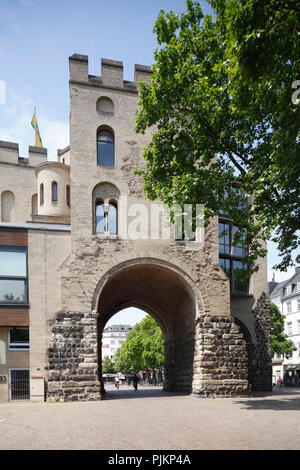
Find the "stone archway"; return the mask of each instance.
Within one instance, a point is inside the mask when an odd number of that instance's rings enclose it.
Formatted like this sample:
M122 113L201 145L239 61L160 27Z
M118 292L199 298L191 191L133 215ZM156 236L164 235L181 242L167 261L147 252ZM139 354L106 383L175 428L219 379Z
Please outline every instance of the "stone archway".
M230 315L214 315L206 311L207 299L204 305L198 286L183 268L164 260L152 258L134 258L113 265L96 281L90 310L85 312L64 311L57 313L52 326L52 344L49 350L49 370L47 398L58 400L101 400L101 340L103 328L108 320L121 309L130 306L139 307L154 316L162 328L165 338L165 390L192 393L198 396L235 396L250 395L246 343L240 330Z
M163 332L165 340L165 373L164 390L171 391L191 392L192 388L195 345L195 323L197 307L197 300L191 285L182 277L187 275L180 272L172 265L155 259L140 259L126 262L115 267L104 276L97 287L93 304L99 315L98 323L99 345L98 349L101 355L101 340L103 328L107 322L115 313L124 308L130 306L138 307L150 314L156 319ZM101 356L99 366L99 374L101 378Z

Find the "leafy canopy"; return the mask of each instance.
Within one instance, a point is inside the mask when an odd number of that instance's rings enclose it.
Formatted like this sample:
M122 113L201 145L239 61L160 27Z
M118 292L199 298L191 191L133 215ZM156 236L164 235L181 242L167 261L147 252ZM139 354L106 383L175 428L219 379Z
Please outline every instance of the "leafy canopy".
M137 372L141 370L154 369L162 367L164 363L164 341L162 331L156 322L151 316L147 315L147 317L137 324L129 334L126 339L122 344L121 348L116 351L115 358L115 369L123 373L132 372Z
M113 363L110 357L109 356L105 356L102 361L102 372L106 374L109 373L113 373L115 372L115 368Z
M205 204L205 221L221 213L226 214L239 226L248 229L244 242L242 231L237 233L235 242L241 242L249 246L248 262L254 266L256 258L267 254L260 241L271 239L277 243L282 261L275 268L283 270L294 263L294 251L299 245L300 211L299 206L300 173L299 144L300 105L292 102L293 85L299 74L299 8L296 1L273 0L210 0L215 16L204 15L199 3L187 0L187 10L180 15L172 11L167 13L161 10L153 28L159 45L154 54L153 72L150 83L139 83L139 108L136 121L136 132L144 133L150 127L153 131L151 143L144 149L145 169L139 171L144 177L146 194L151 199L160 199L171 207L174 203ZM241 204L244 196L251 204ZM233 181L239 184L233 190Z

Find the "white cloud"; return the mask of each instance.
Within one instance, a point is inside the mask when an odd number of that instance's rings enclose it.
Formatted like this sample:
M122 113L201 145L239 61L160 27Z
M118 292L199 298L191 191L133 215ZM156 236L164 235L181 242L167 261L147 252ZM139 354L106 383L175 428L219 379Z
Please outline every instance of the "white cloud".
M16 92L11 90L7 90L6 105L1 105L0 128L0 140L8 141L18 143L20 156L24 157L28 157L28 145L35 145L35 132L31 125L31 121L34 110L34 102L30 97L30 93L20 92ZM48 149L48 160L57 160L57 150L66 147L69 143L69 123L64 121L53 120L44 113L37 110L37 117L40 133L44 147Z

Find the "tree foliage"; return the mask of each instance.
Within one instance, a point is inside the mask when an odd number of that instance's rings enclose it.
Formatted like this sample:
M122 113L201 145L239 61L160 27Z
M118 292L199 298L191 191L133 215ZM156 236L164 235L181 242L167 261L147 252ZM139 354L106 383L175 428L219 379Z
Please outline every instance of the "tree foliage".
M283 355L287 357L296 349L292 340L289 340L286 334L284 334L284 316L280 312L278 308L275 304L271 303L270 305L271 309L271 316L272 334L271 332L272 348L273 354Z
M260 240L271 239L277 243L282 260L275 268L283 270L294 263L293 254L299 243L300 214L299 203L300 174L299 143L300 106L292 102L293 86L299 75L299 8L296 1L272 0L210 0L215 16L204 15L198 2L187 0L187 10L182 14L161 11L154 26L158 44L154 57L153 72L150 83L139 84L140 107L137 114L136 131L143 133L149 128L153 130L152 140L143 152L147 167L139 173L144 175L146 195L151 199L160 199L171 207L174 203L205 204L205 221L221 213L226 214L239 226L248 229L244 242L242 232L237 233L235 242L243 242L249 246L248 262L254 266L256 258L267 254ZM240 203L244 195L252 204ZM239 182L233 190L233 181Z
M149 315L135 326L121 346L116 352L115 357L115 369L123 373L134 372L149 369L153 370L163 366L164 360L164 341L162 331L154 319Z
M102 373L108 374L109 373L114 373L115 371L115 369L114 364L109 356L105 356L102 361Z

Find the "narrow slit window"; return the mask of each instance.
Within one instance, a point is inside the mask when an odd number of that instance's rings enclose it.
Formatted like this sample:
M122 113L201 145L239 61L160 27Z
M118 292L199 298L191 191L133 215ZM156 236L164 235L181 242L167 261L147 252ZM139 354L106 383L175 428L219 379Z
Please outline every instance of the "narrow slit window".
M55 182L52 182L52 202L57 202L58 200L58 187L57 182L53 181Z

